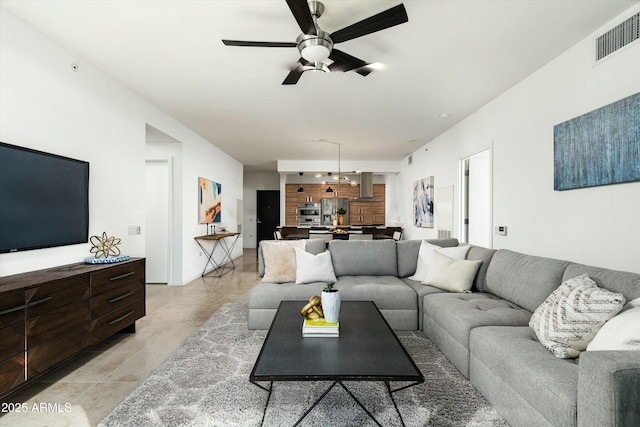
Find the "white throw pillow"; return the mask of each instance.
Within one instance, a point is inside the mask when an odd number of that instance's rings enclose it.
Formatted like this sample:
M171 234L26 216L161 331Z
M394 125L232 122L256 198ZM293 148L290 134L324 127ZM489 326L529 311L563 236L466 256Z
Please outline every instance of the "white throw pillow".
M625 300L623 295L600 288L588 275L584 274L566 281L553 292L534 312L529 323L530 328L534 331L539 341L559 358L574 358L579 356L581 352L585 350L600 328L610 319L622 310Z
M482 260L473 260L454 259L443 254L436 250L431 252L429 256L429 266L423 284L432 286L452 292L469 292L478 269L482 263Z
M262 281L267 282L275 283L294 282L296 279L296 265L295 248L305 249L306 241L303 240L279 241L262 241L261 244L265 268L265 272Z
M295 249L296 259L296 279L295 283L299 284L315 282L336 282L337 279L335 275L330 252L326 251L316 255L312 254L297 248Z
M606 323L598 332L587 348L587 351L602 350L640 350L640 298L636 298L626 304L621 312Z
M470 247L469 245L460 246L443 248L439 246L431 244L425 240L423 240L420 247L417 262L416 271L413 276L410 276L409 279L421 282L423 282L426 276L428 269L429 256L434 250L454 259L464 259Z

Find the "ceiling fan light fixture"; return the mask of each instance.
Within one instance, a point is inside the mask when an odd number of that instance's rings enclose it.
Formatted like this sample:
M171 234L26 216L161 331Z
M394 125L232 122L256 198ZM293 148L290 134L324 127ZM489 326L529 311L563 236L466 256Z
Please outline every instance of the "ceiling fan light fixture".
M306 60L313 63L326 60L329 56L333 47L333 43L328 33L319 29L316 35L301 34L296 40L298 49L302 57Z

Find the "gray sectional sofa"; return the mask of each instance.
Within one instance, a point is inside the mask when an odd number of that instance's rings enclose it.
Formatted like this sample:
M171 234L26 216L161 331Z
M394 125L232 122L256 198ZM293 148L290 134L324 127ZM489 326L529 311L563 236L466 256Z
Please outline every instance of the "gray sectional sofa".
M494 250L472 246L467 253L466 259L483 261L474 279L472 293L450 293L409 279L415 272L421 241L335 241L328 244L337 278L336 286L344 300L373 300L394 330L423 330L429 338L513 426L640 426L640 351L586 351L577 359L559 359L542 345L528 325L533 312L563 281L587 273L601 287L623 294L627 301L640 297L640 274L616 271L559 260L528 255L507 250ZM323 284L267 283L261 280L249 295L249 328L268 329L281 300L305 300L321 291ZM305 250L316 254L325 250L325 241L309 240ZM457 239L433 240L429 243L445 247L457 246ZM259 275L264 274L264 262L259 248Z

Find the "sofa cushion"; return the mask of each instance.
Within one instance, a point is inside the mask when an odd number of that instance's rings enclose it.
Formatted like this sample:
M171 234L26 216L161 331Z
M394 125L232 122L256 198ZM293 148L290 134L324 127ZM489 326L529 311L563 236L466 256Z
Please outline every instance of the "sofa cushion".
M423 282L428 272L432 252L437 251L450 257L456 259L464 259L469 249L468 245L444 248L432 244L423 239L420 247L417 262L416 270L414 274L408 278L422 282Z
M375 276L397 276L397 262L396 243L392 240L372 240L368 241L358 240L351 241L347 240L332 240L329 244L329 250L331 254L336 276L366 275Z
M471 245L467 253L466 258L468 260L481 260L482 262L474 279L472 290L475 290L480 292L484 292L484 286L487 270L491 260L496 251L497 250Z
M257 309L277 309L281 301L289 301L293 300L308 301L311 296L316 295L321 295L325 282L317 282L305 284L296 284L292 282L282 284L260 281L249 294L249 298L248 305L250 310Z
M493 256L487 270L484 291L489 292L514 303L532 312L562 283L563 273L569 263L565 261L522 254L508 250L500 249Z
M527 326L532 313L514 304L489 293L438 293L424 296L423 309L424 315L423 328L427 335L465 376L469 375L468 367L469 333L474 328L482 326Z
M421 245L422 240L419 240L401 240L397 242L398 274L399 277L408 277L414 275L416 270L419 250ZM459 242L454 237L449 239L427 239L426 241L432 244L442 247L451 247L458 246Z
M565 270L562 282L574 277L584 274L588 274L591 279L594 280L599 287L623 294L626 300L630 301L640 297L640 274L613 270L597 267L573 263L570 263Z
M556 356L562 358L574 358L579 356L586 348L601 327L610 319L622 310L625 301L622 295L599 287L585 274L568 280L555 290L532 315L529 325L543 345L547 348Z
M335 275L331 259L331 255L329 251L325 251L317 255L311 254L299 248L295 248L296 262L296 284L310 283L319 281L328 282L335 282L337 279Z
M417 310L417 300L416 293L400 279L394 276L340 276L333 287L339 290L343 300L371 300L375 302L379 309L398 309ZM262 281L249 293L249 308L269 308L276 309L281 301L294 300L306 301L313 295L320 295L324 286L324 282L315 282L306 284L284 283L280 284Z
M306 243L304 249L308 252L313 254L317 254L322 252L326 250L326 242L323 240L310 239L308 240L302 240ZM258 246L258 276L263 278L265 269L264 258L262 247L262 242L277 242L274 240L262 240Z
M426 295L438 293L446 293L447 291L429 285L425 285L420 282L416 281L410 279L405 277L405 278L400 279L405 283L411 287L417 294L418 308L418 329L423 330L423 312L424 296Z
M599 330L594 338L587 347L587 351L604 350L640 350L640 297L625 304L623 310L617 315L605 323L605 325Z
M574 359L559 359L542 346L528 327L487 327L473 328L470 339L470 381L505 417L513 425L536 425L575 426L577 415L578 373L579 367ZM526 402L526 406L518 404L519 396ZM544 419L537 419L541 413Z
M296 263L295 248L305 249L305 241L301 240L293 240L291 241L269 241L261 242L265 265L264 281L279 283L296 281Z
M482 261L478 260L473 261L460 259L453 259L437 251L432 251L429 257L429 266L423 284L432 286L452 292L468 292L471 288L478 269Z
M406 284L400 279L394 276L377 276L365 275L363 276L340 276L334 286L334 288L339 289L343 300L370 300L374 301L380 310L389 309L408 309L415 310L417 315L417 297L413 289Z

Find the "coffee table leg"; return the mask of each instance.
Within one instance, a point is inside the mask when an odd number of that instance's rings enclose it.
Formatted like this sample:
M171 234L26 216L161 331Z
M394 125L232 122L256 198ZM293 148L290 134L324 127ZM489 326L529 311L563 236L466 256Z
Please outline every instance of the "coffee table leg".
M397 413L400 419L402 426L405 427L405 424L403 419L396 402L393 396L393 393L400 391L405 389L422 383L423 382L416 382L393 390L392 391L391 386L389 381L385 382L390 397L393 403Z
M373 415L353 394L342 382L338 382L343 388L352 398L365 412L378 426L382 427L382 426ZM403 419L400 416L401 420ZM392 399L393 401L393 397L391 397ZM394 400L394 404L395 406L395 402ZM397 411L397 407L396 405L396 409ZM388 381L387 384L388 386Z
M268 392L267 401L266 401L260 425L261 426L263 425L266 414L266 410L267 410L270 399L273 386L273 381L270 382L270 384L269 388L263 386L255 382L251 381L250 380L251 383L264 390Z
M329 392L335 385L339 383L339 381L334 381L328 389L316 400L313 404L302 416L293 426L295 427L300 424L303 420L319 403Z
M374 416L359 400L342 382L337 380L332 383L312 405L305 412L293 426L295 427L299 425L306 417L324 398L333 388L338 383L378 426L383 427ZM393 393L397 392L421 383L422 382L416 382L394 390L391 389L390 382L385 381L386 388L393 403L402 425L404 427L405 424L396 402L393 396ZM270 382L269 388L263 386L252 381L251 382L255 385L268 392L268 395L260 425L262 427L271 396L273 386L273 382Z

